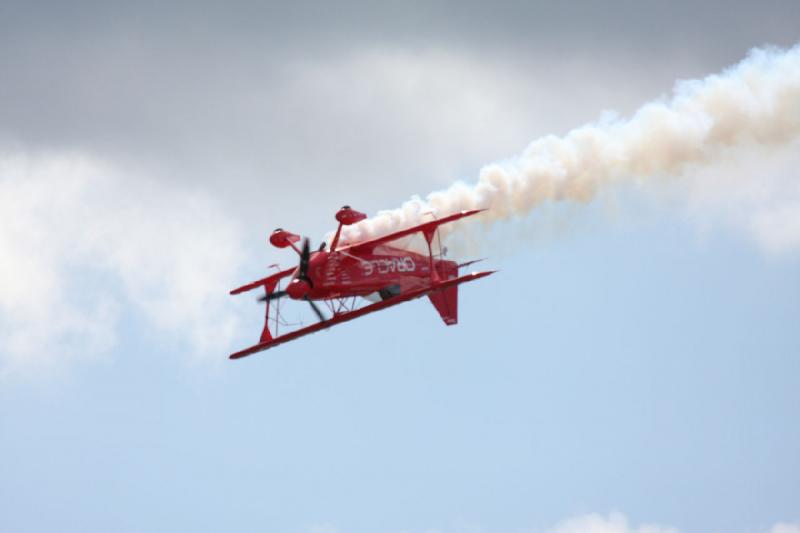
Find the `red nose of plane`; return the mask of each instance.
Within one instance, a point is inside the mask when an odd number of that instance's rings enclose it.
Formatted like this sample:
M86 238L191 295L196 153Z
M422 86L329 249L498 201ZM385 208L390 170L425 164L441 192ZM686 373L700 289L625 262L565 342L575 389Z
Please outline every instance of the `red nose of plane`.
M308 282L302 279L294 278L289 284L286 289L287 294L294 299L301 299L308 294L310 290L310 286Z

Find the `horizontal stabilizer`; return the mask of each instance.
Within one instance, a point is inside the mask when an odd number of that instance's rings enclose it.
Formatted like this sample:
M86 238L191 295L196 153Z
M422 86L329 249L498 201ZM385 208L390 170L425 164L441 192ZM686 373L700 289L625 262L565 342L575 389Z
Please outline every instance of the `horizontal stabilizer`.
M477 263L485 260L485 258L481 258L479 259L473 260L458 264L458 268L463 268Z

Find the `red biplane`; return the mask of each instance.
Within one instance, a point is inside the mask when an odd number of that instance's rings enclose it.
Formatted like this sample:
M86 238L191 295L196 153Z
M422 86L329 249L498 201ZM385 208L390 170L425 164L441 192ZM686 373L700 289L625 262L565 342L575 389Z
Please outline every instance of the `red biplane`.
M475 272L459 276L458 270L475 262L459 263L443 259L445 249L441 248L441 240L436 238L439 252L436 256L433 251L433 242L440 225L476 214L482 210L464 211L363 242L339 244L342 227L356 223L366 218L364 214L345 206L335 214L339 225L331 244L327 249L324 242L318 251L311 252L308 238L304 239L301 248L296 247L299 236L279 228L270 235L270 243L279 248L291 247L300 257L299 265L276 273L233 290L229 293L235 295L262 287L266 293L259 300L266 303L265 322L259 343L229 356L232 360L259 352L300 337L367 314L427 295L446 324L457 324L458 285L490 275L493 271ZM288 326L280 315L280 299L287 296L295 300L306 300L319 319L318 323L280 334L278 328ZM387 244L420 233L427 243L428 256ZM330 314L328 318L314 301L324 302ZM281 287L283 278L290 278L286 287ZM361 299L375 302L364 305Z

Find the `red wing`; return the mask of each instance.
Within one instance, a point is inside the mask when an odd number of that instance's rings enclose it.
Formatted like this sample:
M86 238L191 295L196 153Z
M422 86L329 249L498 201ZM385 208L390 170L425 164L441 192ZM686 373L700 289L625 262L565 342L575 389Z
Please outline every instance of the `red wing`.
M413 234L417 232L432 232L440 225L447 223L485 211L485 209L476 209L474 210L464 211L439 219L428 222L402 230L380 237L366 241L352 244L339 248L350 253L357 252L367 252L372 250L378 245L396 240Z
M494 273L494 271L486 271L472 273L459 277L440 282L432 286L422 288L348 312L339 314L329 319L282 335L274 338L270 338L250 347L230 355L229 359L237 359L269 349L283 343L330 327L343 322L411 300L429 294L437 294L441 291L445 291L462 283L473 281Z
M279 280L292 274L297 268L293 267L256 281L254 281L230 291L231 296L255 289L261 286L266 286L273 285ZM267 290L271 292L271 288Z

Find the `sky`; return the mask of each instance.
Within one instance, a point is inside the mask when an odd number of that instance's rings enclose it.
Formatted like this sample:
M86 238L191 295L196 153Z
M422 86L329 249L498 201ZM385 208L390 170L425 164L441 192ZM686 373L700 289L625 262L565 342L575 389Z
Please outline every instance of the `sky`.
M0 9L0 531L281 531L291 532L800 533L800 297L800 144L793 134L772 147L744 141L669 175L633 175L603 186L590 200L544 202L527 214L486 227L460 226L450 247L464 258L483 257L498 274L461 288L459 326L445 327L429 302L420 299L233 363L226 355L258 341L262 312L251 296L229 297L229 289L263 276L268 264L292 265L297 257L268 246L267 236L277 225L319 241L333 228L335 211L345 203L371 215L458 182L474 183L485 164L512 161L534 140L616 117L630 117L648 101L667 102L678 80L702 79L738 63L756 47L782 52L797 44L800 8L796 2L432 2L420 3L98 2L4 2ZM786 121L800 125L796 84ZM303 307L289 318L310 319Z

